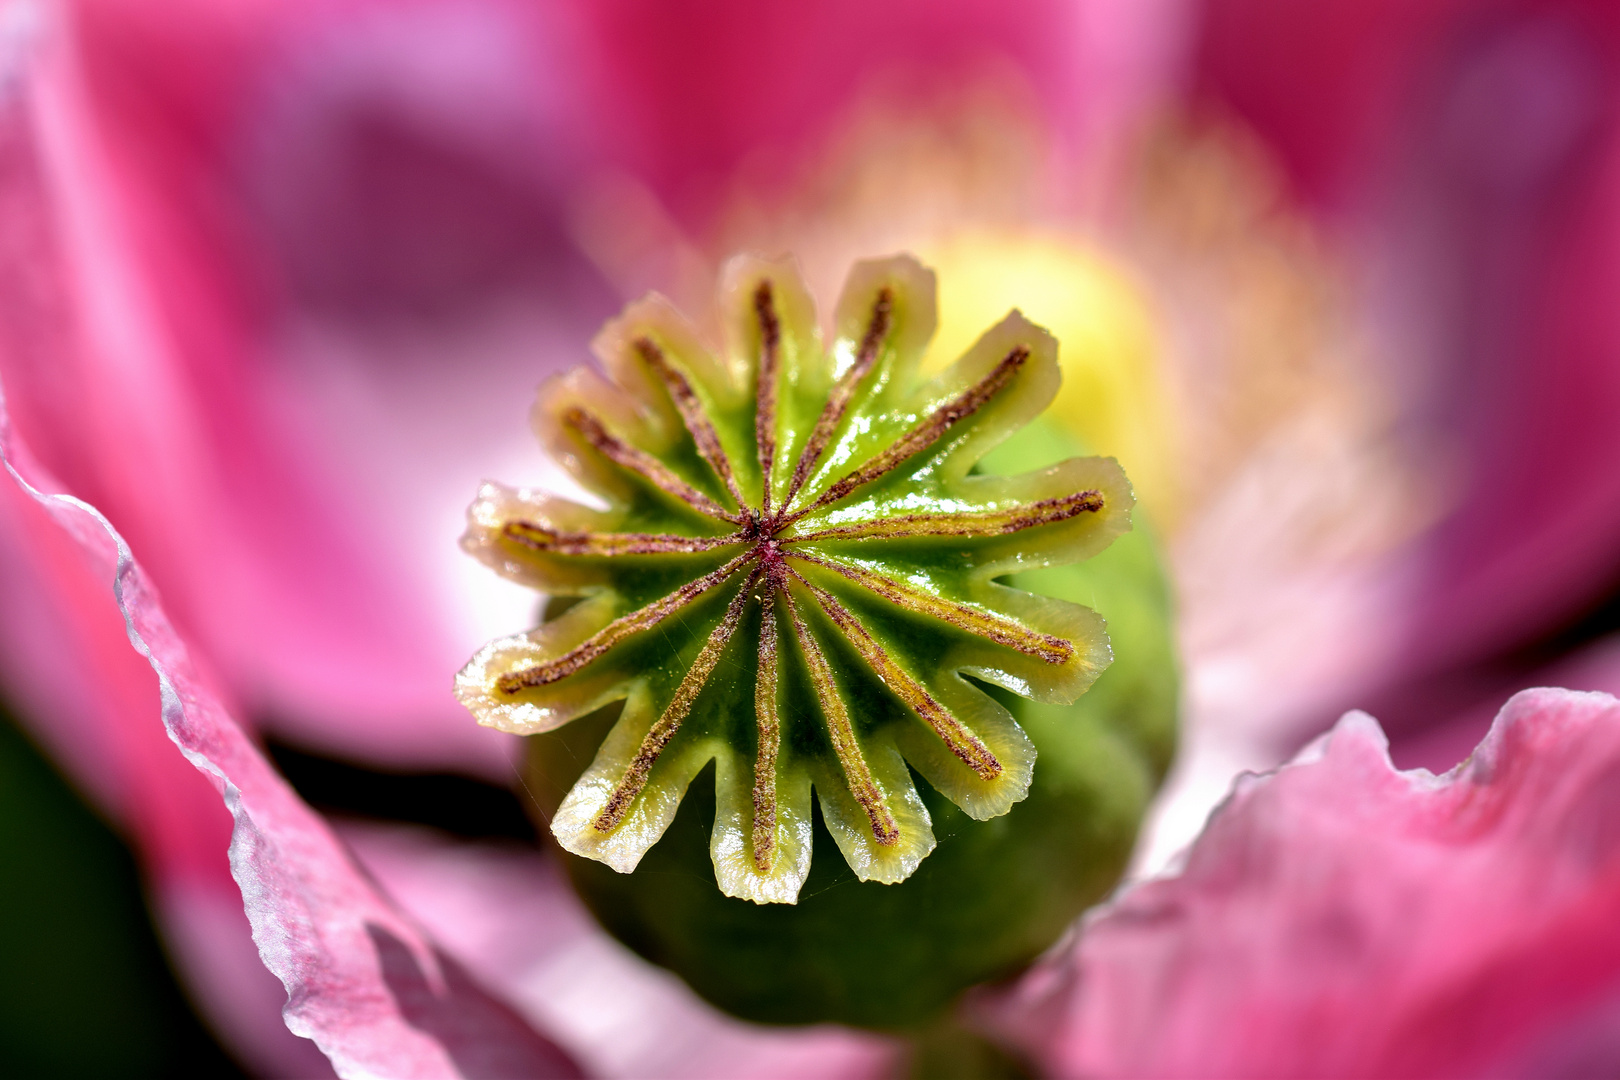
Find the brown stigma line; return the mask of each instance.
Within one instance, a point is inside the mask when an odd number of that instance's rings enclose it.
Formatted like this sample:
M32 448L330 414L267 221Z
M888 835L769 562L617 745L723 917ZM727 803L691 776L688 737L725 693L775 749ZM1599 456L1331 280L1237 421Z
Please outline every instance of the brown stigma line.
M610 623L555 658L503 674L494 685L507 696L548 685L579 671L621 642L659 626L753 565L593 822L597 832L612 832L628 819L659 757L684 723L755 598L762 604L754 704L759 741L754 762L752 860L758 873L772 874L780 852L777 770L783 735L778 699L784 639L797 644L843 777L880 847L899 843L900 830L885 793L867 761L831 665L805 615L804 604L814 605L882 683L985 783L994 782L1005 770L992 751L886 650L834 594L801 574L796 564L834 574L902 610L933 619L1055 666L1073 660L1076 650L1069 640L1036 631L1006 616L934 595L865 567L805 550L813 541L1002 536L1100 511L1105 499L1094 490L988 510L907 514L822 528L795 535L792 526L810 512L831 506L935 444L1010 385L1031 354L1017 345L983 377L936 409L899 439L797 510L792 508L881 356L894 326L894 293L886 287L877 290L852 366L837 380L796 462L781 505L771 502L777 438L782 329L773 283L766 279L751 294L759 335L754 428L762 488L757 508L746 499L700 396L685 371L650 337L635 338L630 345L667 393L701 459L739 509L730 511L650 455L613 434L595 415L575 405L558 417L603 458L709 517L736 526L721 536L565 531L537 521L511 520L500 531L518 553L568 557L685 556L737 545L747 548L720 566Z
M645 362L661 379L699 453L715 473L740 508L746 504L726 455L714 427L686 376L668 360L662 349L648 338L642 337L635 342L635 348Z
M1088 490L1064 496L994 510L948 513L923 513L895 516L827 528L782 538L784 543L799 543L831 539L856 539L937 536L982 537L1014 533L1039 525L1063 521L1082 513L1100 511L1105 504L1100 491Z
M876 843L885 846L894 846L900 838L899 830L884 795L863 755L850 718L825 656L792 598L783 597L827 726L829 737L844 774L850 793L867 814Z
M891 290L885 287L877 293L865 332L853 363L834 386L797 462L784 504L791 504L832 438L857 390L880 356L891 326L893 298Z
M760 577L761 569L757 567L748 582L730 603L719 624L707 640L679 685L673 698L644 738L635 757L614 790L593 826L600 832L610 832L622 822L645 785L649 772L664 748L677 732L706 683L741 620L754 583Z
M563 423L581 435L593 449L615 464L639 476L668 494L687 503L703 514L733 523L740 522L740 516L727 510L708 496L681 479L658 459L611 434L600 420L581 407L574 406L565 410L561 417Z
M932 697L921 683L897 664L862 625L831 593L809 581L790 567L793 577L811 593L827 616L890 690L929 725L954 754L972 769L983 781L993 781L1002 774L1002 766L989 749L969 730Z
M920 591L891 578L861 567L825 558L804 551L788 550L788 556L834 571L871 592L906 610L939 619L966 631L1052 664L1060 664L1074 658L1074 645L1066 639L1036 632L1007 617Z
M635 611L614 620L605 627L559 657L544 663L513 671L499 677L495 685L503 693L514 694L523 689L547 685L576 672L623 640L652 627L731 577L747 562L755 558L755 552L751 550L736 557L714 571Z
M884 475L934 443L959 422L973 414L1005 386L1028 359L1029 349L1018 345L983 379L938 409L925 420L867 463L833 484L816 500L787 519L789 523L815 510L839 501L856 489Z
M523 520L513 520L502 526L502 536L533 552L577 556L603 556L665 554L685 554L711 550L718 547L747 542L741 533L717 537L689 537L667 534L568 532Z
M780 743L780 720L777 705L777 691L779 680L779 656L775 593L762 597L762 622L758 646L758 669L755 693L755 703L758 738L752 794L753 808L753 860L760 873L770 874L775 862L777 813L776 764Z
M780 338L780 323L775 307L772 281L766 279L760 283L754 295L754 307L760 331L760 356L756 380L755 432L758 462L762 479L761 514L768 518L771 514L774 461L776 453L776 424Z

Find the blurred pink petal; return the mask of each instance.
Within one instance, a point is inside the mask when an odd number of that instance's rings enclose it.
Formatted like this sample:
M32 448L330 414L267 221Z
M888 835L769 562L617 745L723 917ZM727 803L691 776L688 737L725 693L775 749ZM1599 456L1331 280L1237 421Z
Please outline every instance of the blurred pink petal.
M1428 84L1414 93L1383 198L1391 287L1431 297L1397 314L1418 331L1437 368L1430 385L1415 387L1427 419L1449 436L1465 464L1460 508L1435 536L1429 556L1427 595L1411 631L1419 664L1440 665L1490 655L1551 631L1620 583L1612 556L1620 535L1620 432L1611 420L1620 403L1620 327L1613 318L1612 298L1620 279L1620 139L1615 105L1620 99L1620 13L1611 7L1548 4L1487 19L1459 20L1433 58Z
M883 84L920 102L986 75L1015 71L1037 102L1051 130L1073 138L1093 135L1144 92L1144 81L1157 80L1181 41L1183 0L1072 3L1043 0L1012 6L990 0L893 0L877 3L841 0L809 5L759 5L740 0L710 0L702 4L672 8L626 3L583 4L579 10L602 45L605 99L600 110L621 132L620 164L648 182L689 227L702 228L740 169L787 182L807 148L823 142L861 96Z
M245 899L260 957L288 990L284 1016L291 1031L314 1040L342 1075L441 1076L472 1074L571 1076L578 1072L563 1054L482 989L375 889L325 823L276 774L198 674L138 564L119 534L97 510L74 497L44 493L24 479L20 468L40 476L29 455L13 439L0 397L0 456L15 487L34 500L58 530L55 555L87 562L115 598L130 642L157 674L163 728L188 761L214 785L231 813L230 866ZM133 725L138 719L126 712L109 726ZM188 840L193 831L176 822L170 830ZM174 869L159 861L159 876Z
M1140 884L1087 919L1077 944L1036 973L1000 1008L1061 1076L1432 1076L1609 1074L1620 1060L1612 1021L1620 1012L1620 934L1613 917L1620 891L1620 702L1608 695L1531 689L1512 698L1473 757L1445 776L1394 770L1376 721L1355 712L1275 774L1242 776L1175 876Z
M677 977L648 964L608 937L582 907L554 862L537 851L513 845L458 843L418 828L353 823L340 829L366 869L445 949L486 985L498 990L538 1029L547 1031L594 1075L606 1077L741 1078L883 1077L891 1073L896 1046L879 1036L834 1027L775 1029L738 1022L700 1001Z
M1281 0L1204 0L1193 58L1194 92L1239 114L1280 156L1297 188L1312 202L1338 207L1354 198L1353 188L1368 181L1367 172L1378 164L1389 130L1398 124L1405 104L1401 95L1448 22L1469 8L1452 0L1327 0L1302 6Z
M172 12L163 27L132 25L128 10L109 3L78 10L82 34L42 7L31 25L11 34L5 118L8 338L0 359L16 422L54 473L123 523L171 597L177 617L248 711L328 749L410 766L454 767L505 776L507 740L467 725L443 681L477 639L449 582L423 582L422 552L450 566L463 496L417 472L430 497L413 503L406 478L379 484L370 471L393 445L400 471L459 442L414 428L410 412L392 415L387 438L365 422L380 409L328 410L298 379L313 366L351 395L354 381L331 376L331 347L303 366L277 358L291 332L272 316L278 292L226 174L242 165L249 134L217 126L247 109L273 61L286 61L287 20L302 10L309 36L336 18L338 8L291 8L269 29L243 11ZM518 416L546 361L508 349L504 365L488 373ZM475 389L480 366L437 356L443 385ZM276 190L296 193L302 161L282 139L290 171ZM169 84L146 85L132 52L161 69ZM398 378L372 381L397 390L422 382L405 365ZM370 456L356 463L336 451L366 446ZM396 87L410 73L392 70Z
M1428 683L1437 673L1489 659L1579 616L1595 596L1620 585L1612 553L1620 542L1620 380L1620 332L1612 302L1620 275L1620 8L1581 0L1473 5L1440 0L1388 3L1334 0L1308 5L1211 0L1196 49L1196 82L1202 96L1248 121L1284 162L1295 185L1358 249L1372 312L1380 323L1413 440L1425 457L1452 464L1452 513L1414 554L1420 578L1397 663L1376 674L1386 693L1369 703L1397 736L1458 708L1456 688Z

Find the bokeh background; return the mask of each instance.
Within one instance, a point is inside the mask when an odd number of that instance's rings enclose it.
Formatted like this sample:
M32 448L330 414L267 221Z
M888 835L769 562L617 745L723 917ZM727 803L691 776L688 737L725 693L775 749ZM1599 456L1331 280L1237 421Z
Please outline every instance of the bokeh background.
M940 271L942 324L931 362L944 363L1014 304L1063 341L1062 420L1127 466L1175 580L1185 681L1185 749L1143 841L1136 872L1153 873L1192 838L1237 771L1273 767L1352 707L1380 718L1398 765L1446 770L1466 756L1510 693L1532 685L1620 691L1620 7L1597 0L1128 0L762 3L254 0L7 2L0 6L0 371L15 427L54 476L113 518L152 574L179 626L300 794L341 822L417 824L445 836L531 846L536 838L511 790L510 747L471 728L448 694L451 673L482 640L532 624L534 598L492 580L455 549L461 515L480 479L561 484L524 428L534 383L586 358L589 336L627 300L656 288L703 320L720 262L733 250L796 251L825 306L852 258L910 249ZM111 714L98 696L122 630L80 632L15 516L0 530L0 1066L13 1075L269 1074L307 1063L259 1024L267 976L233 952L224 809L162 739L156 711Z

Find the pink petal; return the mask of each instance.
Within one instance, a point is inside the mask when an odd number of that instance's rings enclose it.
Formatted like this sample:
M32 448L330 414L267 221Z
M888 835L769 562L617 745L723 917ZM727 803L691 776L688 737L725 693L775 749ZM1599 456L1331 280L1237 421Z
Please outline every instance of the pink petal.
M1452 27L1450 52L1432 56L1434 88L1411 97L1402 159L1393 172L1390 221L1389 262L1426 269L1397 274L1397 288L1425 287L1409 319L1424 319L1436 370L1422 405L1468 461L1463 503L1433 539L1427 600L1411 633L1423 659L1433 663L1488 655L1544 633L1588 608L1594 595L1620 585L1613 558L1620 533L1620 436L1611 417L1620 404L1620 327L1613 318L1612 296L1620 283L1620 139L1613 115L1620 93L1620 10L1548 7L1485 27ZM1503 498L1511 498L1516 527L1502 528Z
M289 994L282 984L265 966L254 943L251 924L243 908L242 893L229 877L227 860L221 856L222 873L205 881L174 874L159 866L150 901L172 964L183 977L189 998L232 1054L255 1074L272 1077L325 1077L334 1075L332 1064L314 1043L291 1032L281 1015ZM193 779L205 787L214 811L224 816L217 792L193 769Z
M1498 710L1495 703L1514 686L1533 685L1557 686L1580 691L1595 691L1620 696L1620 636L1611 634L1528 673L1509 666L1493 670L1457 691L1458 701L1443 721L1414 731L1404 738L1392 740L1391 756L1400 766L1440 769L1466 756L1489 729Z
M209 94L160 124L176 87L143 85L127 60L147 44L178 83L207 67L239 99L266 70L266 49L290 31L214 7L170 17L166 34L130 25L129 11L91 4L76 38L49 7L7 45L8 96L0 110L5 250L0 275L7 316L0 325L0 372L9 387L15 421L48 468L119 521L148 562L189 638L244 707L309 743L406 767L454 767L506 776L508 740L468 724L444 680L481 640L451 582L423 580L422 551L443 551L438 570L464 562L455 549L460 513L479 471L467 462L457 491L421 508L352 463L324 458L336 441L311 434L321 416L271 354L285 331L274 320L268 268L254 261L250 223L221 182L236 134L206 124L237 113ZM513 404L512 440L524 439L520 420L530 384L545 370L531 357L514 393L510 365L498 373ZM389 439L442 452L447 444L397 418ZM306 4L304 30L320 24ZM173 46L190 32L190 51Z
M841 0L809 5L760 5L741 0L722 0L703 6L703 18L678 8L604 4L582 5L582 15L601 42L607 97L601 110L622 131L624 164L659 191L683 219L702 228L723 192L719 186L749 160L773 154L772 165L786 165L827 136L861 97L881 84L926 105L932 95L1012 71L1053 131L1090 135L1135 96L1180 46L1188 5L1175 1L1150 3L1066 3L1044 0L1012 6L989 0L905 0L878 4Z
M1377 165L1390 129L1398 124L1414 71L1432 59L1426 50L1462 6L1451 0L1400 0L1394 3L1367 3L1362 0L1325 0L1307 5L1246 0L1204 0L1192 54L1196 93L1216 101L1254 127L1280 156L1294 183L1309 200L1336 206L1355 201L1354 190Z
M130 643L155 672L163 729L151 722L150 673L142 694L130 679L129 653L35 654L44 666L27 684L39 693L45 675L64 683L67 722L86 725L76 732L50 731L54 742L114 738L125 754L98 759L104 777L116 766L123 787L113 789L155 869L169 916L183 916L174 891L197 881L208 895L208 840L221 841L217 802L199 800L198 771L224 799L231 818L229 866L243 894L260 957L287 989L286 1027L315 1041L342 1075L435 1076L478 1074L569 1076L577 1073L566 1056L485 991L373 886L326 824L277 775L196 671L143 572L120 535L96 509L71 496L45 493L25 479L25 472L49 489L55 487L14 438L0 397L0 458L15 484L5 483L5 532L29 530L45 568L90 569L103 583L100 599L63 590L35 609L89 621L105 610L108 593L118 606L99 626L116 630L120 613ZM210 934L193 907L178 940L181 949L227 965L226 982L257 994L228 954L230 930ZM162 729L197 771L175 773L178 756L157 754ZM86 682L102 696L76 694L74 684ZM105 646L106 634L83 635Z
M1620 281L1620 66L1620 10L1611 5L1572 3L1474 5L1435 0L1252 3L1210 0L1195 50L1198 90L1251 124L1281 158L1297 188L1351 237L1393 367L1399 365L1408 424L1431 458L1455 460L1451 513L1416 554L1422 579L1400 651L1404 663L1379 675L1394 687L1374 710L1395 733L1454 709L1442 687L1399 685L1512 649L1579 615L1597 594L1620 587L1612 553L1620 542L1620 370L1613 360L1620 340L1612 299Z
M699 1000L678 978L643 961L606 935L579 903L553 861L532 849L492 844L458 843L417 828L354 824L341 830L363 865L440 944L486 985L500 991L536 1027L549 1033L594 1075L606 1077L743 1078L883 1077L892 1074L895 1044L877 1036L836 1028L773 1029L735 1021Z
M1605 694L1531 689L1512 698L1473 757L1444 776L1393 769L1377 722L1357 712L1275 774L1242 777L1189 853L1180 874L1134 887L1085 922L1078 940L998 1006L1057 1074L1096 1076L1402 1076L1547 1075L1556 1068L1608 1074L1620 1061L1611 1023L1620 1012L1620 827L1620 701Z
M279 1015L287 993L258 959L226 855L232 824L216 790L179 755L157 722L161 699L149 665L131 648L105 574L94 570L54 520L15 484L0 484L0 596L0 682L19 716L90 800L120 826L135 848L150 882L151 902L170 951L175 954L204 1016L244 1063L264 1075L325 1075L330 1067L312 1044L289 1033Z
M226 857L232 822L214 787L182 758L157 722L161 698L149 664L131 649L106 573L89 565L77 545L36 501L11 482L0 482L0 683L18 714L85 795L119 826L134 846L148 878L154 913L204 1016L244 1063L264 1075L325 1076L330 1067L312 1044L289 1033L279 1015L287 993L259 960Z

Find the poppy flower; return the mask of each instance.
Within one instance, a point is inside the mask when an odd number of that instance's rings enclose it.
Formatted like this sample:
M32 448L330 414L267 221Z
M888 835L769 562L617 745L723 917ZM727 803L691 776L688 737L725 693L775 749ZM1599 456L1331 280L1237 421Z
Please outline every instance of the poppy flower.
M512 744L470 723L446 688L475 641L533 626L529 599L486 589L453 549L470 478L521 462L522 414L537 378L567 366L625 293L701 286L724 250L794 241L817 292L853 257L912 246L940 267L947 321L978 304L1018 304L1107 361L1067 379L1062 422L1135 476L1181 592L1190 745L1150 838L1160 855L1192 834L1236 767L1269 767L1337 708L1362 701L1393 720L1398 752L1462 715L1448 767L1527 668L1500 657L1578 613L1607 574L1612 378L1603 285L1612 270L1607 17L1583 6L1345 17L1241 6L1053 9L845 5L792 15L720 6L705 21L601 6L291 4L151 9L111 1L7 13L0 104L6 436L4 672L7 692L50 751L140 847L170 947L216 1026L263 1072L312 1073L326 1057L343 1074L868 1074L888 1067L893 1043L848 1029L768 1030L731 1021L600 934L545 857L373 823L325 821L298 798L254 745L263 736L393 769L448 769L510 784ZM1352 720L1278 772L1242 781L1173 877L1129 888L1016 985L972 999L964 1015L1059 1073L1577 1070L1614 1060L1601 1032L1613 974L1602 925L1611 700L1543 692L1516 699L1471 760L1441 780L1393 771L1365 720ZM924 75L890 95L901 121L849 115L850 88L883 59ZM1235 118L1191 136L1145 118L1184 99L1184 82ZM916 104L990 72L992 107L958 97L956 129ZM1350 252L1398 294L1358 301L1323 250ZM1051 315L994 287L1063 284ZM1324 1037L1353 1018L1374 1036L1353 1048ZM1305 21L1286 49L1253 31ZM1573 684L1607 678L1597 655Z

